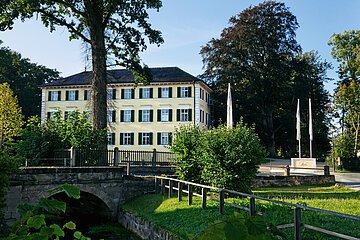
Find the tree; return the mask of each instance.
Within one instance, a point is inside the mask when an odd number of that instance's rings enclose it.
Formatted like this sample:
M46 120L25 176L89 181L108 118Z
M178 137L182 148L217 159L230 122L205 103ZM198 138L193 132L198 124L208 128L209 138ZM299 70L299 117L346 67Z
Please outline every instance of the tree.
M239 98L235 106L241 110L233 115L238 118L242 110L252 109L243 115L245 120L256 124L257 131L266 146L268 151L271 156L275 155L275 145L274 112L281 99L281 94L288 92L288 84L291 74L291 57L300 52L300 46L297 44L295 30L299 27L296 18L282 2L266 1L256 6L248 8L236 16L230 18L230 26L224 29L219 39L213 39L201 49L205 70L203 77L214 85L215 91L219 93L217 100L223 99L227 83L232 83L235 93L233 99Z
M360 83L353 80L348 85L344 83L339 85L337 92L335 96L335 108L341 111L345 114L345 125L348 130L348 134L350 133L351 138L353 141L354 150L353 151L355 157L359 149L358 142L360 130Z
M23 125L23 117L21 113L21 109L18 105L17 99L13 92L10 88L9 84L5 83L0 84L0 151L6 146L4 145L11 143L14 139L14 137L18 136L21 130L21 126Z
M148 16L147 9L159 9L162 5L161 0L151 0L135 1L129 0L119 1L113 0L109 1L91 0L56 0L52 1L44 0L10 0L2 3L0 10L0 30L4 30L11 29L16 19L25 20L39 14L41 20L46 27L53 31L59 26L66 27L70 34L70 40L75 39L79 39L83 41L91 47L92 69L92 120L94 128L98 130L106 128L107 124L107 93L106 89L107 79L106 66L112 56L114 65L123 66L135 72L136 80L144 79L149 77L149 71L142 67L140 62L139 53L146 49L146 42L143 36L147 37L150 44L159 44L163 42L160 32L151 28L151 25L147 22Z
M349 83L352 80L359 80L360 72L360 31L358 30L345 31L345 32L341 34L333 34L328 44L332 47L331 51L331 55L339 62L339 76L345 83Z
M25 118L36 115L40 115L41 111L41 90L39 86L50 81L50 80L58 77L58 72L55 70L46 68L45 66L38 65L29 61L30 59L22 58L20 54L5 47L0 47L0 83L8 82L11 88L17 96Z

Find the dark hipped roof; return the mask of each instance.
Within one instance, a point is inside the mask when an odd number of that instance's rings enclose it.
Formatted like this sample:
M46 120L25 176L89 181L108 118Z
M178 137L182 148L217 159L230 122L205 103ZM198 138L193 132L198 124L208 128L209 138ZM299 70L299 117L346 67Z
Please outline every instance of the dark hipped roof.
M163 67L161 68L150 68L153 78L151 82L190 82L201 81L201 80L184 71L177 67ZM92 72L83 72L71 76L59 79L43 85L42 87L53 86L60 86L83 85L91 85ZM108 70L108 83L134 83L134 77L131 71L124 69L119 69L117 70Z

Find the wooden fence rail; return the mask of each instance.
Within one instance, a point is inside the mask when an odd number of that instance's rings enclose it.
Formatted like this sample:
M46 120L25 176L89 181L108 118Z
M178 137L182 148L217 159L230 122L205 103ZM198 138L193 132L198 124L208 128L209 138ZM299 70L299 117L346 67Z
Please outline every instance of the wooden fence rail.
M219 202L219 213L224 215L225 211L224 205L228 205L232 207L247 211L252 216L257 215L256 206L256 200L261 200L273 203L290 207L294 209L294 222L277 226L278 229L290 228L294 228L294 240L301 240L301 229L304 228L310 229L314 231L337 237L342 239L353 240L360 240L358 238L313 226L308 224L302 223L301 218L302 211L304 210L323 213L357 221L360 221L360 217L316 208L281 201L239 192L222 188L218 188L209 186L167 177L155 176L155 192L159 194L159 187L161 194L165 194L166 189L168 189L168 196L172 198L173 191L177 191L178 201L182 201L182 195L185 193L188 197L188 204L191 205L193 196L200 196L202 200L202 208L206 208L207 194L208 191L219 192L219 199L212 200L218 202ZM232 194L232 195L245 197L249 199L249 204L247 208L233 203L226 202L225 193ZM195 192L193 188L197 188L202 193Z

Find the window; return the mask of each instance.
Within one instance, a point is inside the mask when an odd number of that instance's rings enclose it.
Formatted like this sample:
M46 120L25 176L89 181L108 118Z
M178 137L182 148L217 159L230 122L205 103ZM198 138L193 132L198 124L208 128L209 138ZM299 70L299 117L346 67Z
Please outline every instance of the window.
M71 111L64 111L64 120L67 120L69 116L70 112Z
M79 91L77 90L70 90L66 91L66 101L74 101L78 100L78 95Z
M172 120L172 109L158 109L157 114L158 114L157 117L157 121L160 122L171 122Z
M200 122L203 123L204 121L204 113L201 109L200 111Z
M153 97L153 89L151 88L140 88L140 99L148 99Z
M108 133L107 137L108 143L108 145L115 145L115 133Z
M134 133L120 133L120 145L134 145Z
M172 137L171 133L167 132L158 132L157 137L157 141L158 145L169 145L171 142L171 135Z
M147 133L139 133L139 145L152 145L152 136L153 134L149 132L145 132Z
M91 100L91 92L92 94L91 90L84 90L84 100Z
M206 113L206 125L209 126L210 126L210 114L208 113Z
M134 99L134 89L123 89L121 90L122 94L121 98L124 99Z
M177 109L177 121L184 122L192 121L192 110L190 109Z
M114 110L108 110L108 116L107 114L108 118L108 122L111 123L116 122L116 111Z
M200 88L200 99L204 100L204 89Z
M48 120L51 119L51 118L54 114L56 112L52 111L49 111L51 112L47 112L47 118Z
M172 96L172 88L170 87L160 87L158 90L158 98L171 98Z
M116 98L116 89L107 89L107 99L110 100L115 100Z
M181 98L191 97L191 87L178 87L178 93L177 95L180 99Z
M153 110L147 109L143 109L145 110L139 110L139 122L153 122Z
M120 115L121 113L121 122L134 122L134 110L121 110Z
M61 91L49 91L48 97L48 101L60 101L61 99Z
M206 92L206 101L209 105L210 103L210 94Z

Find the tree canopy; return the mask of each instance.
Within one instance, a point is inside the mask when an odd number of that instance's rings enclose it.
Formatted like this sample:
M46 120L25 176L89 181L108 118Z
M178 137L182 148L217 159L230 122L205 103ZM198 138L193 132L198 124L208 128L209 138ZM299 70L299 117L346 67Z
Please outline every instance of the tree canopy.
M4 84L0 84L0 150L4 149L5 144L12 142L14 138L20 134L21 128L23 124L23 116L21 113L21 108L19 107L17 99L13 92L7 83L2 83Z
M41 111L41 90L39 86L55 78L57 78L59 73L55 70L33 63L31 63L29 59L23 58L20 54L5 47L0 47L0 83L9 83L11 88L17 96L25 118L36 115L40 115Z
M135 72L136 80L149 79L149 71L142 67L140 60L139 52L146 50L147 43L152 44L161 44L163 40L159 31L152 29L147 20L149 16L147 12L148 9L154 9L158 10L162 5L161 0L145 0L141 1L125 0L121 1L113 0L108 1L94 0L11 0L2 2L0 9L0 30L6 30L12 28L16 19L24 20L35 16L40 18L44 25L53 31L59 26L66 27L70 34L69 39L79 39L91 46L92 72L92 118L93 126L97 129L103 129L107 127L106 115L107 107L106 76L107 63L125 67Z
M218 107L214 109L215 113L215 118L224 120L226 116L226 84L231 83L234 90L233 96L234 114L235 122L243 117L244 121L251 124L255 124L255 129L267 149L269 155L274 156L276 151L292 155L295 148L295 125L296 99L301 97L302 106L307 106L308 98L315 98L316 108L321 109L317 122L323 131L327 132L323 121L325 117L323 102L327 101L326 92L322 83L326 80L326 70L330 67L327 63L322 61L315 52L302 54L300 45L296 42L296 31L299 26L296 18L285 4L273 1L266 1L256 6L252 6L246 9L238 15L230 18L230 26L222 31L220 38L210 40L201 50L205 71L202 77L212 85L215 91L214 102ZM321 142L328 142L326 134L322 138Z

